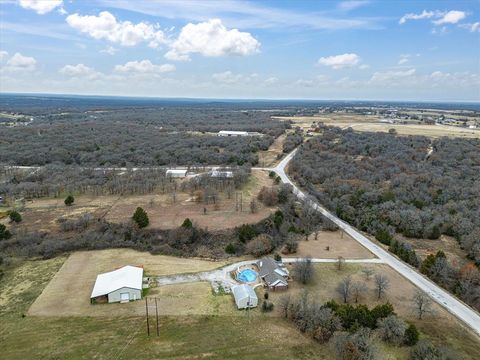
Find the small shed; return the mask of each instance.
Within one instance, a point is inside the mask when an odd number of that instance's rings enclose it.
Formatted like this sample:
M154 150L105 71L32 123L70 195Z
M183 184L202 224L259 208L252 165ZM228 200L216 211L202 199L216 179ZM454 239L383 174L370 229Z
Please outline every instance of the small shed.
M91 295L91 303L104 302L112 303L117 302L127 302L133 300L138 300L142 298L143 272L143 268L134 266L127 265L116 270L98 275L93 289Z
M232 292L238 309L243 309L256 307L258 304L258 298L254 290L251 286L244 284L240 285L232 286Z
M185 169L169 169L166 171L166 175L167 177L178 178L182 178L186 177L187 173L187 170Z

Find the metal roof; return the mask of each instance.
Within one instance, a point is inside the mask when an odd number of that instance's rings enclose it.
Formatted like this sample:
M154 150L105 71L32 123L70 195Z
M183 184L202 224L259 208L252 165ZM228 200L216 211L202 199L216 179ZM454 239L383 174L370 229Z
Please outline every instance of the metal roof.
M143 272L143 268L127 265L116 270L98 275L93 289L91 294L91 298L108 294L123 287L142 290Z
M251 299L258 299L256 294L254 290L251 286L244 284L240 285L237 285L232 287L232 292L234 296L235 300L238 306L238 302L242 299L248 298Z

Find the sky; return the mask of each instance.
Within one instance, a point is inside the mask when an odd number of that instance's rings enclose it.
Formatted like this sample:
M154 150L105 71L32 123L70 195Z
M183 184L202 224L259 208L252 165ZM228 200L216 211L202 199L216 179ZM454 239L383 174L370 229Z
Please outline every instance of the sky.
M337 1L259 1L225 0L206 1L154 0L0 0L0 92L55 93L76 94L199 98L367 100L430 101L480 101L480 0L431 1L367 0Z

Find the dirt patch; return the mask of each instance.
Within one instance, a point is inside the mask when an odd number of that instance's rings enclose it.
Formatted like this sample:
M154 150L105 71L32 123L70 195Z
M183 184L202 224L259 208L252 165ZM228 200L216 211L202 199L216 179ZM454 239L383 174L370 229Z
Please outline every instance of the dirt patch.
M311 234L308 241L303 240L299 242L298 250L295 256L309 256L315 258L337 258L341 256L348 259L376 258L373 254L347 234L341 231L319 231L316 241L314 234ZM325 249L329 246L329 250Z
M450 264L456 268L462 267L465 263L469 262L467 258L467 253L461 249L459 244L453 237L442 235L438 240L404 238L406 237L397 235L402 241L408 243L413 246L418 256L423 259L430 254L434 254L440 250L445 253Z
M69 257L40 295L29 309L29 315L46 316L110 316L115 313L121 315L142 315L145 311L143 302L132 302L128 304L116 304L90 305L90 297L96 278L99 273L110 271L124 265L143 265L147 275L164 275L204 271L211 270L225 265L225 263L193 259L179 258L157 255L153 255L128 249L113 249L109 250L76 252ZM205 290L204 295L213 295ZM185 300L193 294L186 295Z

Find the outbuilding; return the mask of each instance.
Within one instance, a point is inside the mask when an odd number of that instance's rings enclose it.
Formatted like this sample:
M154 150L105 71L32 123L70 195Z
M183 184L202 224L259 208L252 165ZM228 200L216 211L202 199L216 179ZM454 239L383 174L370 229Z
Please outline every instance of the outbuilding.
M220 136L234 137L243 136L249 136L249 133L245 131L225 131L221 130L223 131L219 131L217 135Z
M187 170L185 169L169 169L166 171L166 175L167 177L178 178L183 178L187 176Z
M243 309L256 307L258 304L258 298L254 290L251 286L244 284L240 285L232 286L232 292L238 309Z
M91 295L91 302L96 303L109 302L107 303L122 302L127 302L133 300L138 300L142 298L143 268L134 266L127 265L110 272L104 273L98 275L93 289Z

